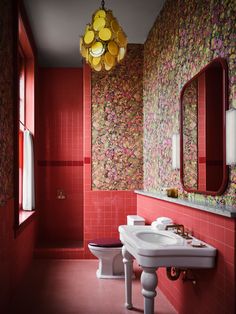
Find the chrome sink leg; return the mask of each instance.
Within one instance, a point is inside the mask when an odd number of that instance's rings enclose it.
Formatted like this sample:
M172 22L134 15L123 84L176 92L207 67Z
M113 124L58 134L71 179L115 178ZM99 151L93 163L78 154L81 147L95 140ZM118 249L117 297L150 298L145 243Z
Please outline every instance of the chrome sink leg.
M131 309L133 308L132 301L132 283L133 265L133 257L127 250L125 246L123 246L122 249L123 260L125 273L125 306L127 309Z
M142 267L143 269L142 276L141 274L142 293L144 297L144 314L154 314L154 299L156 295L156 290L155 290L157 286L158 280L156 272L157 268L152 268Z

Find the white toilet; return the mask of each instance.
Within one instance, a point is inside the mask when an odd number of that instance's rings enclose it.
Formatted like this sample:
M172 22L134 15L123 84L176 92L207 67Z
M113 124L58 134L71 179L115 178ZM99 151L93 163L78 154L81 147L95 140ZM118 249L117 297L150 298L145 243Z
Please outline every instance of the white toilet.
M95 255L99 260L99 265L96 274L98 278L110 279L115 278L124 278L124 269L122 253L121 251L123 246L119 239L109 238L104 239L97 239L92 241L87 245L93 255Z
M99 265L96 274L97 278L109 279L113 279L124 278L124 267L122 253L122 247L123 245L119 239L111 238L105 238L93 240L89 242L88 247L92 254L99 259ZM128 224L136 225L134 224L140 225L140 219L142 219L145 225L145 220L141 217L132 215L131 223L128 215L127 220Z

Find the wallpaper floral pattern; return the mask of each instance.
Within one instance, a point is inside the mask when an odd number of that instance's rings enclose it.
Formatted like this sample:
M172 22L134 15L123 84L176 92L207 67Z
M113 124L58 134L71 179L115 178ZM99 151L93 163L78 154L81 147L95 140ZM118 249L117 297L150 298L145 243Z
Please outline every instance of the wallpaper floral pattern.
M220 56L227 60L229 72L229 107L236 107L236 25L235 21L236 11L236 0L175 0L167 0L150 33L144 47L144 77L143 81L144 87L144 189L150 191L158 191L164 186L173 186L178 188L182 197L188 196L181 187L179 171L171 169L171 135L179 131L179 102L180 92L185 83L196 74L213 59ZM211 203L219 202L231 205L236 205L236 168L231 166L229 184L227 190L222 196L212 197L205 197Z
M194 80L187 86L184 92L182 101L183 105L183 145L184 149L183 164L183 175L184 187L192 189L198 189L198 128L197 124L198 114L198 110L197 105L198 99L197 80Z
M13 81L12 79L13 75L12 60L12 22L10 13L11 11L11 1L6 1L4 0L0 2L0 206L3 206L9 198L13 197L13 104L12 85Z
M142 188L143 180L143 91L142 79L143 73L143 45L132 44L128 46L127 54L123 62L115 67L112 72L100 73L93 72L92 75L92 183L92 188L96 190L130 190Z

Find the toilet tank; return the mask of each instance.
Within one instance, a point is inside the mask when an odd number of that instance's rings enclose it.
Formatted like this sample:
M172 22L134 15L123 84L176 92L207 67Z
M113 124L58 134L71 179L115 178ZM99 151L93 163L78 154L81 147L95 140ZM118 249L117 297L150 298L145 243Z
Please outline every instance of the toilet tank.
M145 225L145 219L143 217L136 215L128 215L127 218L127 225Z

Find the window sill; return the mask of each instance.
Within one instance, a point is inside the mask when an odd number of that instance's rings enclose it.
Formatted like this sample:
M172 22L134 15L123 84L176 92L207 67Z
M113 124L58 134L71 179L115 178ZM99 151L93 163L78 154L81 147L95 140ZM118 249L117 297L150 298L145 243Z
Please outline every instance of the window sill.
M15 229L15 234L16 236L23 231L28 224L36 217L36 211L29 211L19 210L19 224Z
M33 215L34 215L35 211L36 210L32 211L19 210L19 224L20 226Z

